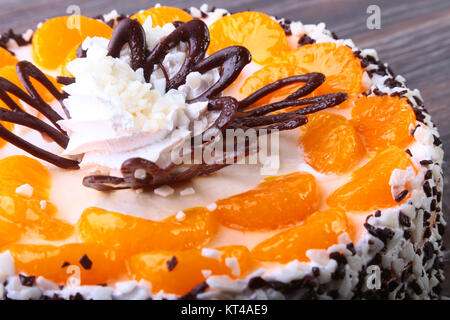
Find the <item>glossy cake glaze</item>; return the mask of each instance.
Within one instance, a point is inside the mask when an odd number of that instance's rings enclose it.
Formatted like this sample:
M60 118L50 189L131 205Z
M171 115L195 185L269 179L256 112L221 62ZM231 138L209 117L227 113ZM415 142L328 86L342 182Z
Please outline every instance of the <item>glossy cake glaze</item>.
M342 198L337 198L338 207L347 211L347 215L356 227L354 233L342 233L337 244L326 249L306 251L307 262L294 261L280 264L265 263L245 276L233 280L227 276L209 276L205 269L205 281L183 295L152 291L150 284L126 279L103 286L66 286L61 288L56 284L41 277L33 278L23 274L17 275L9 251L0 254L0 297L12 299L64 298L107 299L156 299L165 298L212 299L217 298L248 299L435 299L439 297L440 283L443 279L442 262L442 237L445 227L441 209L441 198L443 183L441 166L443 155L438 133L425 109L419 92L407 88L403 77L395 75L387 64L381 63L374 49L359 50L351 40L339 39L322 24L310 25L274 18L286 32L289 47L294 48L310 44L330 43L351 48L355 57L361 60L363 97L402 97L414 111L416 123L411 129L412 137L405 145L414 169L394 170L389 182L399 204L389 209L367 210L356 214L345 208ZM211 176L191 181L175 190L176 197L162 197L158 194L131 190L125 190L106 196L81 185L85 172L60 173L61 169L49 167L52 184L49 199L58 209L57 217L74 225L78 221L83 210L92 206L158 221L175 214L181 220L185 219L186 208L204 206L213 213L222 199L251 190L261 181L259 167L233 165ZM349 174L329 175L319 173L308 164L299 160L307 149L299 151L297 134L287 131L280 134L280 150L281 166L276 175L289 174L299 170L309 172L314 176L320 186L324 199L350 178ZM201 256L213 257L218 251L210 248L237 245L244 245L251 248L280 231L274 230L265 232L236 230L223 226L216 236L203 248ZM17 58L29 58L28 35L3 37L3 46L16 53ZM192 17L204 20L208 25L229 13L222 9L208 10L207 6L187 10ZM225 263L234 274L236 270L244 271L247 267L242 261L240 266L231 258ZM112 13L99 18L111 25L125 17ZM0 158L21 152L9 146L0 149ZM252 74L261 67L252 61L241 73ZM238 96L236 85L225 89L224 94ZM176 268L177 261L175 253L167 262L168 268ZM268 57L262 54L253 59L263 63ZM78 242L76 235L59 243ZM336 113L349 117L347 110L337 109ZM366 163L370 160L361 155L356 161ZM407 180L410 190L402 190ZM65 185L73 188L70 193L65 191ZM226 226L234 221L221 220ZM327 205L322 203L320 209L325 209Z

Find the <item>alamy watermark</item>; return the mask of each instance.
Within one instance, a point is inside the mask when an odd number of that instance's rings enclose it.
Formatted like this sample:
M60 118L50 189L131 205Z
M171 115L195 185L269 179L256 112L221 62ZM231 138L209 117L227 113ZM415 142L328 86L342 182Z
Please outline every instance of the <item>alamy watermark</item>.
M66 13L69 14L69 18L67 20L67 28L71 30L77 29L81 35L81 10L80 6L76 5L69 5L66 10Z
M374 290L372 289L379 290L381 287L381 271L379 266L375 265L369 265L366 271L367 272L366 285L369 290Z
M381 27L381 10L379 6L377 5L369 5L367 8L366 13L370 15L369 16L366 21L366 25L369 30L378 29L382 28Z

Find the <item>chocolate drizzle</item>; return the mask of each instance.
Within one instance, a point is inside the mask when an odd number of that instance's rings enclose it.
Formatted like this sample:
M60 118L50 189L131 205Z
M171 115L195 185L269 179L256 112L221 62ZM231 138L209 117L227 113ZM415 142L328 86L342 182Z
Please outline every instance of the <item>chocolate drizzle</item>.
M116 59L120 56L120 52L123 46L128 43L131 53L131 68L136 71L139 68L143 68L145 63L146 46L145 41L145 33L139 22L136 20L127 19L123 19L117 26L115 29L108 46L108 54Z
M161 69L166 79L166 90L175 89L184 84L189 73L196 72L203 74L211 70L218 69L220 76L217 82L198 96L186 102L208 101L208 110L218 112L218 117L208 130L243 129L254 128L259 136L259 129L266 129L267 134L277 130L288 130L299 127L307 122L306 115L340 104L349 97L344 93L336 93L300 99L316 90L326 79L322 73L311 73L289 77L274 82L260 89L241 101L229 96L221 96L222 91L233 83L247 64L251 62L251 53L243 46L233 46L225 48L205 58L209 42L209 30L204 22L195 19L185 23L179 22L173 25L177 28L163 40L151 51L147 49L145 33L138 21L125 18L117 24L108 47L108 55L118 58L123 47L127 43L130 49L131 67L135 70L143 68L145 80L149 81L156 65ZM6 79L0 77L0 99L4 101L11 110L0 108L0 120L24 125L45 134L63 148L67 148L69 137L56 123L63 118L51 108L38 94L31 82L30 77L40 82L60 103L68 119L71 117L61 101L68 96L58 91L44 74L29 62L22 61L17 64L17 73L28 94ZM244 150L238 150L235 143L233 152L223 154L222 158L211 164L203 163L186 166L172 163L165 168L161 168L151 161L140 158L132 158L125 161L121 167L122 177L102 175L93 175L83 178L83 185L102 191L106 191L130 188L151 188L188 180L200 175L207 175L231 164L228 160L249 155L251 148L247 138ZM78 162L60 157L37 147L18 137L0 125L0 137L40 158L63 168L78 168ZM173 75L169 75L163 64L166 55L182 42L188 45L185 60L179 70ZM301 87L282 101L257 107L251 107L260 99L281 88L295 83L304 83ZM9 92L30 105L48 119L51 125L25 112L8 96ZM73 83L76 79L68 77L58 77L58 82L65 84ZM136 176L136 170L144 170L145 176ZM281 113L272 113L286 108L290 108ZM85 55L80 46L79 57ZM209 147L206 142L199 147L204 148Z
M42 72L32 64L26 61L20 61L16 66L18 76L28 94L7 79L0 77L0 99L8 106L10 110L0 107L0 121L8 122L28 127L44 134L63 148L67 147L69 140L67 133L61 129L57 121L64 119L48 105L39 95L31 82L30 77L41 83L60 103L67 116L69 116L67 111L61 101L66 97L66 94L60 92ZM62 168L78 168L78 162L73 160L61 157L40 148L19 137L0 124L0 137L18 147L24 150L38 158L42 159ZM26 103L39 112L53 124L53 126L26 112L11 98L9 94L13 95Z

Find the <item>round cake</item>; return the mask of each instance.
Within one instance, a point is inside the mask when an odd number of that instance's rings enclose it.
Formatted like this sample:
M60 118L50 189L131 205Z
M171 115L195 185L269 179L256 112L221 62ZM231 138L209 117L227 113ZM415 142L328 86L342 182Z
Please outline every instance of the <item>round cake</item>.
M74 15L48 19L24 34L6 33L0 39L0 299L438 299L443 278L442 249L445 224L441 208L443 152L439 134L423 104L419 91L407 88L404 78L380 61L374 49L359 50L351 39L340 39L322 23L308 25L250 11L235 13L208 7L182 9L158 6L127 16L114 11L94 18Z

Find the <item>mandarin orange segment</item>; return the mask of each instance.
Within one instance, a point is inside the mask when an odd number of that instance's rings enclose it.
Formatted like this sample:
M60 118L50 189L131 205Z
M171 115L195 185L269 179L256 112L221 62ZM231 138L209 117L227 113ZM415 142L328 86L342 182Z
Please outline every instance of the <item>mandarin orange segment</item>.
M12 131L14 128L14 124L10 123L11 122L6 122L0 121L0 125L4 127L6 129L10 131ZM0 148L4 147L7 143L7 141L1 138L0 139ZM1 101L0 104L1 106Z
M145 251L155 250L159 249L164 250L181 250L207 244L217 232L217 223L213 214L205 208L201 207L196 207L190 209L184 210L186 217L183 221L179 221L173 216L161 221L152 221L123 214L112 212L97 208L89 208L84 211L78 222L78 226L79 232L83 241L101 244L110 247L114 247L122 253L130 255Z
M73 234L74 230L73 225L53 217L57 209L50 203L46 203L45 209L42 209L40 200L36 199L28 199L22 196L12 195L13 194L7 195L0 193L0 217L17 225L21 229L22 233L34 238L42 238L49 241L62 240L67 238Z
M22 231L20 227L19 227L15 224L7 220L0 218L0 247L5 245L9 243L16 242L20 239L22 235Z
M19 60L12 54L7 50L1 47L0 48L0 68L6 66L11 65L15 65Z
M28 93L18 77L15 66L7 66L0 69L0 77L3 77L13 83L24 91ZM32 84L35 88L41 98L48 103L54 101L55 97L38 81L33 78L30 78ZM46 74L46 76L52 83L55 87L61 91L62 85L57 82L55 78L51 76ZM20 100L15 96L11 96L17 104ZM2 106L6 106L1 100L0 103Z
M363 92L362 80L363 72L359 59L355 57L351 49L346 46L337 46L333 43L319 43L317 44L306 45L288 53L285 58L289 63L297 66L310 72L318 72L323 73L326 77L325 82L315 91L316 95L339 92L344 92L348 94L350 99L355 97Z
M57 211L54 205L46 201L49 197L50 183L50 172L37 160L24 156L17 155L5 158L0 160L0 217L20 227L21 232L30 236L43 238L47 240L60 240L68 237L74 232L74 227L68 223L53 217ZM30 197L17 193L15 189L26 184L32 186L32 193ZM45 205L41 203L45 200Z
M132 19L137 19L142 25L149 16L152 20L152 27L160 26L161 27L167 24L175 21L179 21L186 22L192 20L192 16L191 16L186 12L178 8L163 6L159 6L161 7L156 7L152 8L139 12L135 14L130 17Z
M362 136L365 144L368 151L379 151L389 146L394 145L403 148L407 146L412 140L411 129L414 125L416 120L414 112L408 103L406 98L393 97L388 95L381 96L361 97L355 101L355 105L352 111L352 122L357 130Z
M327 204L332 207L340 208L349 211L365 211L395 206L399 204L395 200L391 190L389 183L391 175L394 169L399 169L403 170L410 166L414 168L408 154L403 150L395 146L392 146L377 154L378 155L362 167L354 171L349 182L340 187L331 194L327 200Z
M261 64L265 64L269 63L275 59L275 57L288 50L287 40L283 28L269 16L262 13L248 11L222 17L210 26L210 36L211 40L208 50L208 54L210 55L228 46L238 45L246 47L251 53L253 61Z
M67 66L69 63L77 58L77 53L79 46L79 44L77 44L69 51L67 55L64 59L60 66L59 73L63 76L72 77L73 75L68 71Z
M80 44L87 37L92 37L96 36L110 39L113 30L106 24L98 20L76 15L52 18L46 21L37 29L33 36L32 43L32 55L34 62L43 68L53 70L58 68L75 45Z
M148 281L152 284L152 292L156 293L163 289L165 293L180 294L186 294L192 289L206 280L201 270L210 271L212 275L227 275L233 278L237 278L244 275L251 270L252 262L249 250L244 246L235 246L217 248L221 253L219 259L202 256L202 250L195 249L180 251L157 251L144 253L131 257L128 262L129 275L137 280L144 279ZM235 258L239 266L239 274L233 271L226 262L228 258ZM169 269L170 260L175 267Z
M292 228L277 234L270 238L263 241L253 248L252 255L256 260L270 262L287 263L294 260L304 261L308 261L306 254L307 250L314 249L326 249L332 245L337 243L339 235L346 232L353 238L353 228L344 211L337 209L331 209L314 213L305 220L304 224Z
M51 187L50 174L47 168L37 160L26 156L18 155L4 158L0 160L0 193L16 194L15 193L16 188L25 184L28 184L33 187L33 197L37 198L40 200L48 200L50 187Z
M331 113L321 113L308 116L308 123L303 127L304 133L300 140L300 144L303 146L305 162L321 173L345 173L355 166L361 160L365 153L364 147L361 140L352 124L343 116Z
M79 268L79 274L82 285L99 285L118 278L123 274L126 274L125 262L121 259L119 259L113 249L101 247L94 244L78 243L72 243L60 246L29 244L13 244L2 248L2 252L5 250L9 250L15 261L16 269L21 272L38 277L42 276L59 284L65 284L69 277L73 276L76 277L75 271L68 269L68 265L73 265Z
M318 208L320 199L315 178L311 174L304 172L296 172L290 174L267 178L255 188L246 192L217 201L217 207L214 212L217 216L220 223L231 228L245 230L266 230L275 229L293 224L303 220Z

